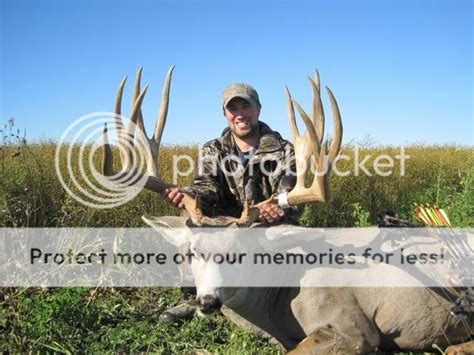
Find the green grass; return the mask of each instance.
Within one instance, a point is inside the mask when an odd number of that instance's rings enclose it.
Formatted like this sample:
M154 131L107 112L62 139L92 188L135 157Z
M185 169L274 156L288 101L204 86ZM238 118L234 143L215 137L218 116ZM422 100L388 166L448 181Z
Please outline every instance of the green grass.
M196 317L180 326L158 323L158 316L165 309L176 302L179 297L176 289L129 288L106 289L68 288L66 289L4 289L4 299L0 303L0 349L14 351L41 350L52 350L62 352L115 352L119 351L130 352L146 351L165 353L185 353L197 351L240 353L249 353L263 352L276 355L277 350L248 333L239 329L220 315L210 318Z

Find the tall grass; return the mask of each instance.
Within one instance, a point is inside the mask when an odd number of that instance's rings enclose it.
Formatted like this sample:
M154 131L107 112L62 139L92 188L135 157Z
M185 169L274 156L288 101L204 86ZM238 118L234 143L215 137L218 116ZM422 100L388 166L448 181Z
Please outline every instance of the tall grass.
M474 227L473 199L474 149L465 147L447 146L410 146L405 148L405 152L409 155L404 174L400 174L400 161L396 160L390 176L381 176L373 174L369 176L362 174L343 177L331 176L331 187L333 194L333 201L331 205L316 205L306 206L301 222L308 226L336 226L347 227L359 225L360 213L367 213L367 224L375 224L380 214L388 210L397 213L401 218L417 223L413 212L415 203L428 203L438 205L446 210L451 218L454 225L460 227ZM360 150L360 156L370 156L365 165L368 167L373 165L374 157L384 154L394 157L399 153L399 148L391 147L377 147ZM352 157L353 147L345 147L344 152ZM348 168L352 163L341 164L341 172Z

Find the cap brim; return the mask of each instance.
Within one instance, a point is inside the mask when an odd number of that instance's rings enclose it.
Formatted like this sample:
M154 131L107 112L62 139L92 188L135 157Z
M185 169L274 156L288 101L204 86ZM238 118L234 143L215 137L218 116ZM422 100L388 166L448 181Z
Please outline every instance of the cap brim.
M256 106L258 106L258 103L251 97L247 95L239 94L235 94L237 95L234 95L229 98L224 102L223 107L226 108L230 101L231 101L236 98L241 98L247 101Z

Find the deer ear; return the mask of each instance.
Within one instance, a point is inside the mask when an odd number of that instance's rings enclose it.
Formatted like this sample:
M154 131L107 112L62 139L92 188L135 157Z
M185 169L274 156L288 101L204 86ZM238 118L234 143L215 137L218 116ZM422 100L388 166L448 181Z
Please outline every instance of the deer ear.
M151 226L154 229L159 232L160 235L171 244L178 247L189 241L192 234L186 224L187 218L183 217L173 216L165 216L159 217L146 215L141 218L145 221L144 222Z

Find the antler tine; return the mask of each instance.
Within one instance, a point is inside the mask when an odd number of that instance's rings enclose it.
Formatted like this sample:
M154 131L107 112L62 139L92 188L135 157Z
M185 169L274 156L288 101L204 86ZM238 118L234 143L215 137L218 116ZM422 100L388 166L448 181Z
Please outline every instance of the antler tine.
M317 162L312 185L309 190L313 196L313 200L315 200L323 202L327 202L330 195L329 182L329 166L327 158L327 144L324 144L321 148L321 153L317 159L316 158Z
M342 141L343 129L341 117L337 102L331 90L326 86L327 93L330 99L333 119L334 131L333 137L331 143L328 154L328 163L330 167L335 158L339 153Z
M122 143L124 139L123 135L124 131L123 123L121 117L121 106L124 87L127 79L126 75L122 80L117 90L116 95L114 108L115 118L114 116L115 127L117 132L119 144L123 144ZM126 161L127 157L126 151L121 149L120 152L121 161Z
M123 139L127 140L123 143L122 147L127 153L127 159L124 161L122 161L123 169L128 170L132 167L133 163L132 158L132 150L135 133L135 129L134 127L137 123L141 108L141 105L148 88L146 85L143 90L139 95L136 100L133 106L132 112L130 116L129 123L127 129L126 135Z
M132 108L140 93L142 70L143 72L143 67L141 67L137 70L136 74L133 92L132 99ZM137 125L138 129L142 129L141 130L145 136L147 136L145 127L143 121L143 117L141 107L140 109L137 121Z
M163 87L161 100L159 113L157 119L153 139L159 147L161 140L167 116L169 104L169 94L172 74L175 66L173 64L168 71L166 76L164 85Z
M114 174L113 169L113 153L110 146L108 139L107 127L107 123L105 123L104 126L103 134L102 155L102 171L103 175L107 176L111 176Z
M300 136L300 134L297 126L296 121L293 102L292 99L290 92L287 86L285 86L285 90L287 103L288 111L288 116L290 131L292 142L295 143L296 141Z
M137 99L140 94L141 81L142 67L139 67L136 72L135 77L134 85L132 95L131 110L133 110L134 105Z
M174 65L168 70L163 88L161 102L160 110L158 115L154 133L152 138L148 138L146 134L142 119L141 111L139 112L138 121L138 125L143 135L142 144L139 145L139 149L146 160L147 171L150 176L159 177L158 167L159 149L168 111L170 85L172 73Z
M127 133L132 140L133 145L133 138L135 135L135 130L137 125L145 134L142 117L141 106L138 112L132 121L132 113L130 119L127 125ZM141 93L140 85L141 87L141 82L142 66L136 72L134 85L132 97L131 110L133 114L133 112L135 105Z
M168 71L162 93L160 110L158 115L154 134L152 138L148 137L144 126L142 113L141 110L141 101L136 112L135 110L138 98L134 99L134 113L131 117L131 127L135 122L138 126L140 137L138 147L142 156L145 158L146 162L147 173L151 176L159 178L158 165L159 148L166 120L168 110L170 85L172 72L174 68L174 64ZM137 74L134 91L134 96L135 98L140 90L140 83L142 68L137 71Z
M320 91L320 76L319 72L317 68L315 68L314 80L317 86L318 91Z
M296 121L294 106L294 103L292 99L288 88L285 85L286 97L287 101L288 113L289 125L291 133L291 137L294 147L296 163L297 173L297 185L304 186L305 182L305 178L306 174L309 169L308 161L310 157L311 153L311 149L307 143L307 139L308 134L304 132L304 136L302 136L299 131Z
M306 139L306 145L309 143L309 145L316 160L319 157L321 149L320 142L319 138L316 132L314 123L301 106L293 99L293 102L297 109L306 126L309 139Z
M324 134L325 118L324 110L321 99L320 80L320 76L318 71L316 68L314 78L315 79L309 78L310 83L312 87L313 95L313 105L312 118L315 125L316 131L318 135L320 146L322 143L324 138Z
M148 88L148 85L145 85L145 86L138 96L134 103L132 111L130 117L130 122L136 125L141 109L141 107L143 100ZM132 126L134 125L129 125Z
M143 120L143 116L140 103L140 106L136 112L136 117L133 112L130 121L130 125L131 129L136 128L138 136L138 148L141 154L141 157L145 159L147 172L151 176L158 177L158 171L157 162L155 158L157 155L157 149L155 146L153 141L147 135L145 126ZM143 69L141 66L137 71L136 76L133 93L133 106L132 110L135 110L135 105L139 97L140 97L141 77Z
M115 118L115 123L116 129L119 134L123 128L123 123L121 119L121 108L122 98L124 87L127 79L127 75L122 80L117 90L114 108Z

